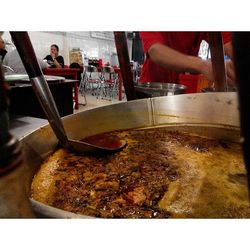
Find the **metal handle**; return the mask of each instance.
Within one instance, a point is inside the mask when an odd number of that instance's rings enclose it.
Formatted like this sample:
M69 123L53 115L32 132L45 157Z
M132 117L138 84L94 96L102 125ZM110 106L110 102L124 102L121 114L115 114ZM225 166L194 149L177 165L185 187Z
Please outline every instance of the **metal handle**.
M136 94L134 86L133 78L133 74L131 70L128 49L125 32L114 32L115 41L117 52L119 63L123 81L123 83L126 95L128 101L136 99Z
M68 140L58 111L53 97L51 93L47 82L45 78L38 62L32 45L29 36L27 32L10 32L13 41L21 58L25 68L29 76L32 86L39 101L46 115L48 120L60 143L63 145L67 144Z
M209 41L211 56L212 65L214 77L214 83L215 91L227 91L226 72L225 68L224 55L224 51L222 37L221 32L210 32L209 35Z

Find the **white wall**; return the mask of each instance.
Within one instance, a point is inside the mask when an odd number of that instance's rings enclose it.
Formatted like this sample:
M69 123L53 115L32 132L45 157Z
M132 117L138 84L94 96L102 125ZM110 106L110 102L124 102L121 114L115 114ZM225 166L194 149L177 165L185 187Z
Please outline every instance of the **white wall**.
M59 47L59 54L63 56L65 60L65 64L69 64L69 51L73 48L79 48L89 57L93 57L102 58L104 63L111 60L111 55L115 55L116 51L115 43L113 37L113 32L95 32L96 37L92 37L94 36L93 32L84 31L82 32L40 32L30 31L29 34L35 51L38 58L43 58L50 53L50 44L57 44ZM5 31L2 37L6 40L11 41L10 33ZM128 41L129 54L131 59L132 49L132 45L131 41ZM7 50L13 49L12 47L8 45ZM101 36L103 38L97 38Z

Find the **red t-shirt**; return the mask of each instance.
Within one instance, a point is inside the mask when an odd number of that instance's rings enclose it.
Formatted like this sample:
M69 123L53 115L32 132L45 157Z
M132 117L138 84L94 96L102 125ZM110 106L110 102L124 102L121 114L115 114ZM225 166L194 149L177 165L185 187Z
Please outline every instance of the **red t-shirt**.
M140 82L144 83L145 82L159 82L174 83L178 83L178 74L174 71L164 68L152 62L147 54L148 50L152 45L156 43L160 43L169 46L169 47L178 51L184 54L195 56L198 56L201 41L203 40L208 41L208 32L140 32L140 36L142 41L143 48L146 55L146 58L142 68L142 70L140 78ZM231 41L231 32L222 32L223 40L224 44Z

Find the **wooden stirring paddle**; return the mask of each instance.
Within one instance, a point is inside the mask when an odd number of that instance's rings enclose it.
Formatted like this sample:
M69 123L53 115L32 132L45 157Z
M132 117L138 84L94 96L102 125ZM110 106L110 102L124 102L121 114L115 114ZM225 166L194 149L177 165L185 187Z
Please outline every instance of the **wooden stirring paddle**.
M224 55L223 42L221 32L210 32L209 35L209 44L210 48L212 65L214 77L214 90L218 92L220 92L227 91L226 72L225 68Z

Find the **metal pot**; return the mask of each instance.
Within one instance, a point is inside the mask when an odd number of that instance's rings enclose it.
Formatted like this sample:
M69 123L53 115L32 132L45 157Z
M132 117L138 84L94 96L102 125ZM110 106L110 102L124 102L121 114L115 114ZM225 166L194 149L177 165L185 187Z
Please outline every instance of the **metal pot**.
M30 85L30 80L28 75L26 74L5 74L4 79L5 77L5 82L12 83L18 83L20 84L25 83L29 83ZM65 81L65 77L55 76L53 76L45 75L45 79L49 82L61 83Z
M149 82L147 83L139 83L135 84L135 90L136 90L138 95L143 94L145 94L146 97L150 97L167 96L172 95L183 94L187 87L181 84L169 83Z
M85 111L63 118L63 122L66 130L70 138L79 139L92 135L104 132L120 129L129 129L143 127L147 127L168 126L176 129L194 132L203 135L235 141L238 141L240 137L239 132L239 115L237 107L237 97L236 93L204 93L200 94L192 94L152 98L138 100L110 105L90 110ZM41 163L55 148L57 144L57 140L49 125L45 125L25 137L21 140L26 158L25 170L26 174L25 178L26 188L30 191L30 185L34 174ZM82 215L79 215L51 207L31 199L30 201L36 216L57 217L61 218L86 217Z

